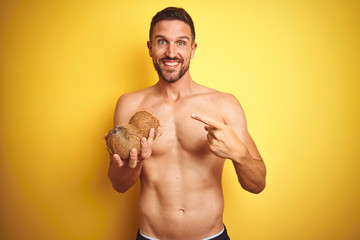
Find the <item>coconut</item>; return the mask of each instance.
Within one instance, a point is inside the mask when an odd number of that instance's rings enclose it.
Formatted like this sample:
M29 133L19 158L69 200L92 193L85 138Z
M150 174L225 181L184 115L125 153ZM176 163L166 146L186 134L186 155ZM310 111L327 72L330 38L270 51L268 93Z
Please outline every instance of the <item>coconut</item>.
M159 121L158 119L153 116L153 115L146 111L138 111L133 115L129 121L129 124L131 124L139 128L141 132L142 137L144 137L148 138L148 135L151 128L154 128L155 132L154 136L156 137L158 133Z
M140 150L140 141L142 136L139 128L131 124L120 125L116 126L110 130L106 138L107 148L111 154L118 154L122 160L129 160L129 153L132 148L136 149L139 154Z

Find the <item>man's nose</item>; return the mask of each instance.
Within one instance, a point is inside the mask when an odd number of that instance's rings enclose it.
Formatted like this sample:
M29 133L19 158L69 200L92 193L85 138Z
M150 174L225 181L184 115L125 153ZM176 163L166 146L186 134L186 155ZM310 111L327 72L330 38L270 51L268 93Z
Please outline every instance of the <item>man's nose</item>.
M167 50L167 56L170 58L174 58L176 55L176 48L174 44L169 44Z

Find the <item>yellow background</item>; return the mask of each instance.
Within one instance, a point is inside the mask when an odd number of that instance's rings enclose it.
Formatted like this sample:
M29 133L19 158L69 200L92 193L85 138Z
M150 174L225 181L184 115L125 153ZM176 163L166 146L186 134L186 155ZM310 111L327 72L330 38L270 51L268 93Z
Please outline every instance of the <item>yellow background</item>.
M98 240L133 239L139 224L136 209L139 184L124 195L116 193L107 178L108 159L103 136L111 127L114 107L117 99L121 94L149 86L158 81L146 48L150 20L156 12L168 6L183 6L194 19L197 35L198 48L191 65L191 74L196 82L236 95L246 112L249 129L268 167L267 188L259 195L249 194L239 187L231 162L226 162L223 179L225 200L224 221L233 240L302 239L360 239L360 136L360 98L360 1L283 1L279 0L249 1L226 0L220 1L145 1L1 0L0 5L0 186L1 191L0 214L0 239Z

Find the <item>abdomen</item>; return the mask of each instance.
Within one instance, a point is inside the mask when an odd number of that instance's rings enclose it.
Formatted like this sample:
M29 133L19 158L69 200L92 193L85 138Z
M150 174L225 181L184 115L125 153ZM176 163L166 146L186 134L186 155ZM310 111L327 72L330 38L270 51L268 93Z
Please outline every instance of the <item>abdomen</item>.
M144 164L141 177L141 192L139 200L140 224L140 228L143 233L149 236L164 239L170 239L174 240L179 239L202 239L217 233L222 229L222 217L224 204L221 183L221 178L224 161L215 157L199 159L193 156L183 156L183 158L151 158Z

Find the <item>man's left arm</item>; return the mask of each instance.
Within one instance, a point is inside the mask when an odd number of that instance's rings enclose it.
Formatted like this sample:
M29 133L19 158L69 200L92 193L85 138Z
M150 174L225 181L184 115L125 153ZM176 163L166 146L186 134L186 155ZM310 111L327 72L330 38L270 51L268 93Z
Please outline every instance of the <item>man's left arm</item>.
M260 193L265 188L266 168L263 160L255 144L248 131L244 112L239 102L232 95L226 94L225 99L226 106L223 115L224 123L219 122L202 115L196 114L192 114L193 118L202 122L205 123L205 128L208 132L207 136L210 150L212 152L218 157L232 160L240 185L246 190L253 193Z

